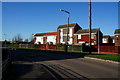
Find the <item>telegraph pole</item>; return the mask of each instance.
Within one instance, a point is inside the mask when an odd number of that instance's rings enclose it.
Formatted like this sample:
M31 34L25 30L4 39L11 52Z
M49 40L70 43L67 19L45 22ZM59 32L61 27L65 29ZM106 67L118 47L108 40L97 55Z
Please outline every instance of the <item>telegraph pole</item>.
M89 54L91 54L91 27L92 23L91 14L91 0L89 0Z
M100 33L99 35L100 31L100 29L99 27L98 34L98 54L100 54L100 37L99 39Z

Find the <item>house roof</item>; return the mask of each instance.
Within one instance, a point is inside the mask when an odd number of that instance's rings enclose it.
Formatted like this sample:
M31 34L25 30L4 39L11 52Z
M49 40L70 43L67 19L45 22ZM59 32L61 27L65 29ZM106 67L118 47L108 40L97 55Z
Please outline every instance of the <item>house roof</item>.
M46 36L57 35L57 32L50 32L48 33L38 33L33 36Z
M120 29L115 29L114 35L115 34L120 34Z
M104 35L103 38L109 38L111 36L107 35Z
M110 36L110 38L114 39L115 37L114 36Z
M78 34L89 33L89 29L81 29L79 30L74 34ZM91 33L98 33L96 32L100 29L98 28L94 28L96 29L91 29Z
M64 24L66 25L59 25L58 28L63 28L67 27L68 24ZM78 24L76 23L72 23L68 25L70 26L68 27L73 27Z

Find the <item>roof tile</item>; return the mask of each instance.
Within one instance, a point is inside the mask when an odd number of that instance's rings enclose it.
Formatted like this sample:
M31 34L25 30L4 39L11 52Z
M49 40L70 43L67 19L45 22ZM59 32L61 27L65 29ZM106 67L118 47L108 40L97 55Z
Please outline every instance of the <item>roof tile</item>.
M46 36L57 35L57 32L50 32L48 33L38 33L33 36Z
M59 25L58 28L63 28L67 27L68 24L64 24L66 25ZM70 26L68 27L73 27L78 23L72 23L68 25Z
M82 29L78 30L75 34L80 34L85 33L89 33L89 29ZM100 29L98 28L94 28L96 29L91 29L91 33L98 33L96 32Z
M115 34L120 34L120 29L115 29L114 35Z

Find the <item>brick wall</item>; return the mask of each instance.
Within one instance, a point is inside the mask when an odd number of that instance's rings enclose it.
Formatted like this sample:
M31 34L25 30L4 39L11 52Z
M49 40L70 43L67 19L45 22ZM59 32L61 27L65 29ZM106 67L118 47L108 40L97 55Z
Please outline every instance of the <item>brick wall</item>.
M89 34L85 34L87 35L81 35L81 39L78 39L78 43L80 41L84 41L89 43ZM94 39L91 39L92 44L94 41Z
M115 35L115 46L120 46L120 35Z
M43 44L39 44L41 45L35 45L34 47L35 49L46 50L56 50L57 48L57 46L55 45Z
M45 37L43 37L43 44L46 44L47 40L47 38Z
M115 54L113 53L117 54L120 53L120 46L100 46L100 52L108 53L112 53ZM98 46L92 46L92 50L93 48L95 50L96 48L96 52L98 50Z
M60 29L57 29L57 37L56 41L57 39L56 43L59 44L60 42Z

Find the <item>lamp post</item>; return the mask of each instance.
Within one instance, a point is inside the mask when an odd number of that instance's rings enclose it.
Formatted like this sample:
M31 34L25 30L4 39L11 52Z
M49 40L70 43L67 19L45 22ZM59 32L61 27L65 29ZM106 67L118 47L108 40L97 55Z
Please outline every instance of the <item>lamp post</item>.
M66 47L65 52L69 51L68 50L68 40L69 28L69 24L70 16L70 12L66 11L67 10L60 9L60 11L66 12L68 14L68 18L67 31L67 39L65 43L66 43Z

